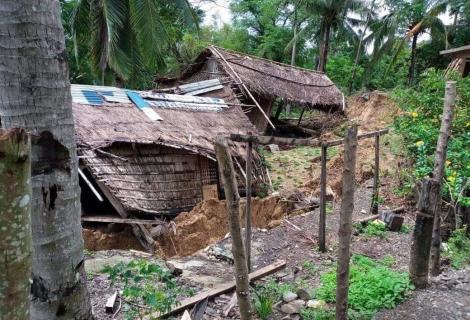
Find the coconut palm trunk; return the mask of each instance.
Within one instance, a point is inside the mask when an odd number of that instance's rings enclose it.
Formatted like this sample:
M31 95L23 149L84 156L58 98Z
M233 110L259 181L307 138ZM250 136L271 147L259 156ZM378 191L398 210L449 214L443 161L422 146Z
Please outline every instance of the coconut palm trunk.
M417 43L418 33L415 33L412 39L412 44L411 53L409 70L408 75L408 86L412 86L414 82L415 67L416 63L416 59Z
M74 136L74 127L71 105L70 84L68 79L67 58L60 16L59 1L49 0L1 0L0 5L0 105L1 126L5 128L21 127L26 129L32 133L32 167L31 174L32 196L32 230L33 252L31 299L31 319L92 319L91 308L84 269L83 243L80 220L80 192L78 182L78 166Z
M317 70L323 72L327 71L326 70L327 59L328 55L330 38L331 26L330 24L326 24L326 25L323 31L323 37L320 52L319 62Z

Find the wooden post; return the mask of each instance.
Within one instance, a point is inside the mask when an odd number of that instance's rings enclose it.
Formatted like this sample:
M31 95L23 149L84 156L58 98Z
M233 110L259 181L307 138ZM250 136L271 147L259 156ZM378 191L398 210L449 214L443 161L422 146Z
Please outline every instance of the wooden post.
M251 248L252 226L252 214L251 209L252 177L252 142L247 142L246 145L247 150L246 163L246 211L245 215L246 221L245 228L246 226L246 239L245 237L246 255L248 272L251 272Z
M300 114L297 125L300 125L301 121L303 117L304 111L305 113L305 108L302 108L301 114Z
M378 210L379 184L379 160L380 136L376 134L375 139L375 152L374 173L373 187L372 200L370 213L374 215L378 214Z
M14 319L23 320L30 319L30 281L32 260L31 205L31 187L30 183L31 169L31 145L29 135L23 129L13 129L9 131L0 131L0 251L1 255L0 262L0 319Z
M443 113L441 123L440 132L437 145L433 172L433 176L439 183L440 190L442 187L442 180L444 176L444 170L447 151L448 142L451 130L452 119L456 96L456 81L447 81L446 83ZM432 238L431 247L431 257L430 266L432 275L437 276L440 272L440 249L441 243L440 230L441 218L440 216L442 197L441 193L439 192L438 204L434 217Z
M224 187L229 221L229 227L232 240L232 250L235 266L235 272L236 290L240 311L241 320L247 320L251 319L251 307L249 293L249 288L248 271L240 223L239 198L234 168L227 142L223 136L220 135L216 137L215 148L216 155L220 173Z
M344 165L342 183L342 197L340 215L340 222L338 234L339 238L337 276L336 303L336 320L347 320L349 275L350 246L352 230L352 215L354 207L355 177L357 143L357 126L353 125L347 130L344 147Z
M422 188L417 206L417 212L415 221L415 225L412 237L412 241L409 266L409 274L411 282L418 288L424 288L428 283L428 274L430 250L434 213L437 208L440 189L438 180L432 179L424 179Z
M320 205L319 228L319 250L322 252L326 252L326 234L325 236L326 230L326 188L327 170L326 166L327 160L327 145L322 143L321 148L321 166L320 189Z

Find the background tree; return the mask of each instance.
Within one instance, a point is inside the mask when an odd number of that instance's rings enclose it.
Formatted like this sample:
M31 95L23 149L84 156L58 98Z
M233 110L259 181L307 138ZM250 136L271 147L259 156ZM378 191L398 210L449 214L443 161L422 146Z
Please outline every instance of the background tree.
M72 116L71 99L64 34L60 18L59 3L53 0L30 1L22 0L6 0L0 2L0 67L0 93L1 99L0 104L1 124L3 128L21 127L27 129L32 135L31 183L32 189L32 230L33 254L31 295L32 299L31 319L92 319L91 306L86 285L81 224L80 191L78 183L78 166L74 136L74 124Z
M74 10L71 16L71 35L76 47L75 53L80 53L77 47L81 43L86 42L88 46L88 56L91 61L92 70L99 76L102 84L116 82L120 84L127 83L131 86L136 88L149 85L158 69L164 65L168 50L174 50L176 42L186 28L197 28L198 17L187 0L165 1L145 0L110 1L104 0L75 0Z

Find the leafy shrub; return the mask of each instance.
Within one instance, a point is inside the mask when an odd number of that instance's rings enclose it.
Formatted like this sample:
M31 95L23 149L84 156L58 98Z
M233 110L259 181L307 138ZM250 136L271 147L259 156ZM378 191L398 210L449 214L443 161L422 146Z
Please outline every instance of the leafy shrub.
M334 320L335 318L335 312L331 310L324 310L320 309L320 310L306 308L301 310L300 314L303 320Z
M355 319L369 319L379 310L385 308L394 308L399 302L403 301L409 292L413 287L408 278L408 274L394 271L389 267L393 263L393 259L373 260L364 256L354 255L352 259L350 267L349 298L350 318ZM316 293L317 298L329 302L334 303L336 298L336 270L330 270L321 277L321 284Z
M429 69L419 83L418 87L409 89L397 89L394 93L394 99L400 106L403 112L401 116L397 117L394 124L396 131L403 136L408 155L415 161L412 174L415 180L428 176L432 172L435 151L439 133L445 88L445 79L442 72ZM457 82L457 97L452 126L452 135L449 141L445 171L444 198L451 200L455 203L459 202L464 206L470 205L470 197L465 197L461 191L464 186L464 181L470 179L470 129L470 77L463 78L457 75L453 76Z
M470 266L470 237L466 233L466 229L459 229L454 231L452 235L449 239L447 243L447 248L444 252L443 255L450 259L451 263L453 267L458 269Z
M171 310L177 303L177 296L192 294L190 290L180 287L172 277L171 273L161 267L157 264L144 260L133 260L126 264L121 262L113 266L105 266L102 271L107 274L112 283L118 281L123 284L123 291L122 296L132 304L126 306L126 319L134 319L142 316L142 310L136 305L142 305L146 308L145 313L158 311L163 313Z
M375 220L371 222L370 222L365 225L359 223L355 225L357 232L363 234L367 237L378 237L382 239L386 238L386 230L387 232L386 224L380 220Z

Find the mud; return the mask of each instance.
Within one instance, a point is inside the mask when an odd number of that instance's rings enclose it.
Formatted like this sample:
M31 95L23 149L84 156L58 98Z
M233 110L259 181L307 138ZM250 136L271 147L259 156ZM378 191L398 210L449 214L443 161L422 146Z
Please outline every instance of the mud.
M182 256L186 256L194 253L199 250L219 241L225 237L229 231L225 201L210 199L200 203L189 212L181 213L174 221L174 228L170 228L163 236L158 239L160 254L165 257ZM287 213L287 204L276 196L272 196L261 199L259 198L252 198L252 221L253 227L262 228L272 228L281 224L283 219ZM242 223L244 226L245 206L245 200L241 198L240 205Z
M104 230L98 229L93 229L83 228L83 237L85 244L85 249L92 251L107 250L112 249L116 249L129 250L127 249L143 250L141 245L131 232L129 228L125 228L123 231L117 232L108 232Z

